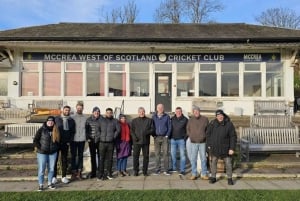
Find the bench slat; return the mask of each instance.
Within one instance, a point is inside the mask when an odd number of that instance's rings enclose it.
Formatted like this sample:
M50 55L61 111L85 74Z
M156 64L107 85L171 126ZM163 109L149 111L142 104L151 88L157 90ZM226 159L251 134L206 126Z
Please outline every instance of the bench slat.
M5 125L5 133L7 136L8 137L4 137L3 142L5 144L28 144L33 143L33 138L35 135L37 131L42 125L42 123L24 123L20 124L13 124Z

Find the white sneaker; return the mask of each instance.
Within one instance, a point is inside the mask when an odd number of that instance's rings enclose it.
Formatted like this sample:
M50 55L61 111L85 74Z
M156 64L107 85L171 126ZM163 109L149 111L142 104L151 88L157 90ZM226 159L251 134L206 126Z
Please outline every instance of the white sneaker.
M68 179L65 177L63 177L62 180L63 183L68 184L70 182L69 179Z
M57 182L57 181L56 177L53 177L52 180L52 184L56 184Z

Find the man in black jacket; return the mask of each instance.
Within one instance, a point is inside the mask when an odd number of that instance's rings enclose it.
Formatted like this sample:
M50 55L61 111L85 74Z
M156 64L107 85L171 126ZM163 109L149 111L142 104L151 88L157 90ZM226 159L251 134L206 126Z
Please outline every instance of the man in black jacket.
M66 184L69 183L69 179L66 177L68 165L68 153L70 148L70 144L73 139L76 132L76 127L75 122L73 118L71 118L70 113L71 108L67 105L63 107L63 110L61 115L55 118L55 122L59 130L60 134L60 146L62 174L62 179L61 181ZM59 156L59 154L57 154L57 159L56 161L54 175L53 179L53 183L56 183L57 169L57 164Z
M115 141L118 136L119 136L120 132L120 127L119 123L117 119L113 118L113 112L112 108L107 108L105 117L100 120L100 126L101 130L100 135L100 141L99 145L100 159L99 172L98 179L103 179L101 180L109 179L109 180L113 179L112 172L113 156ZM106 174L104 174L104 167L106 164Z
M177 167L176 166L176 162L177 156L176 158L177 149L178 147L180 154L180 171L179 175L181 176L185 174L186 157L185 154L185 141L187 137L187 133L186 128L188 121L188 120L182 113L182 109L181 107L177 107L175 111L175 115L171 118L171 123L172 127L171 132L171 152L172 164L172 168L171 172L176 172Z
M209 181L212 184L216 182L217 163L219 158L223 158L225 162L226 168L226 172L228 180L228 185L233 185L232 174L232 158L236 146L237 138L235 128L230 119L222 110L216 110L216 119L211 121L208 126L206 134L207 138L207 147L210 154L211 160L211 177Z
M133 164L134 176L138 176L139 174L139 158L141 150L142 150L143 156L143 172L144 176L148 175L149 153L150 136L154 134L155 129L154 128L153 120L145 116L145 110L143 107L139 107L138 110L138 117L133 119L132 121L131 128L131 135L133 143Z

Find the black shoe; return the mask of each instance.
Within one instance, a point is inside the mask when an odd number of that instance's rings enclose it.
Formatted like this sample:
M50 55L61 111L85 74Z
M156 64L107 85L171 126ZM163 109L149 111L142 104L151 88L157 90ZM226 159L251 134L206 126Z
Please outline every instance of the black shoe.
M98 175L100 176L97 176L97 181L103 180L103 176L102 175Z
M136 170L134 173L134 176L139 176L139 174Z
M184 176L185 174L185 172L181 172L180 171L179 176Z
M56 188L54 184L50 184L49 186L48 184L48 189L55 190L53 189L57 189Z
M88 176L89 179L95 178L96 176L96 174L90 173Z
M228 181L228 185L234 185L232 178L229 178Z
M44 189L43 190L43 185L40 185L38 189L38 191L43 191Z
M209 183L212 184L216 183L216 178L211 177L209 180Z
M148 173L144 172L146 173L143 173L144 176L149 176Z

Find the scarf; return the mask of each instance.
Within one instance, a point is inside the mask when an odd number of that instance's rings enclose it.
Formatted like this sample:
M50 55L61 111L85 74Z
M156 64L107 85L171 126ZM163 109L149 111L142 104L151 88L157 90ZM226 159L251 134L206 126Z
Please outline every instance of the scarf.
M121 141L124 141L129 142L130 140L130 131L129 127L127 123L121 123L120 121L121 129Z
M63 129L65 130L69 130L68 120L69 116L67 116L61 115L63 122Z

